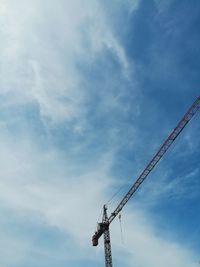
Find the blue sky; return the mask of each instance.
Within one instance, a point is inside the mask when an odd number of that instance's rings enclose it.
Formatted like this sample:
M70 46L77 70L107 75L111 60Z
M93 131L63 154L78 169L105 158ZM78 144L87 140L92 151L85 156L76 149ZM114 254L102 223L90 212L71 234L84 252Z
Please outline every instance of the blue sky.
M1 170L0 179L0 265L4 267L61 267L104 266L103 244L102 239L98 248L91 247L91 238L102 207L122 185L122 189L108 206L108 213L113 210L157 149L184 114L195 99L199 96L200 40L199 32L200 18L200 4L198 0L187 1L167 0L115 0L108 1L92 0L84 1L52 0L48 1L30 0L0 0L0 166ZM200 226L199 206L200 196L200 143L199 139L200 123L200 114L197 114L149 177L123 210L122 215L123 243L121 239L120 226L118 218L112 223L111 232L114 266L135 267L192 267L199 266L200 254Z

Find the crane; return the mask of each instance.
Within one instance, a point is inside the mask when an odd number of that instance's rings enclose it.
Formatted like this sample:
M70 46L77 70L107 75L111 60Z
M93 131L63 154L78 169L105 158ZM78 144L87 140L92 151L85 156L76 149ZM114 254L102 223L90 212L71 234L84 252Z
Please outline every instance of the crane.
M122 199L109 217L107 213L107 208L105 204L103 207L103 214L102 221L97 224L97 229L92 238L92 245L97 247L99 238L104 234L104 242L105 264L106 267L112 267L112 263L111 244L109 227L112 222L123 208L125 205L140 186L160 160L169 148L185 127L192 118L197 112L200 108L200 96L198 96L191 106L177 125L167 138L162 144L158 150L141 173L129 190Z

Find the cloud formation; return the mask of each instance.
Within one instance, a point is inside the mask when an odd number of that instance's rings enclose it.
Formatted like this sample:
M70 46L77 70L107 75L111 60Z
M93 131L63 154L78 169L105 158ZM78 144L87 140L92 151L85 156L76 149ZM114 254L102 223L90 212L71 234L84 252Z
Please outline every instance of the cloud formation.
M149 110L149 99L145 100L135 72L137 68L133 58L129 57L125 42L117 29L113 18L108 15L114 12L120 16L121 9L128 14L126 20L134 18L141 1L119 1L109 4L95 0L84 2L80 0L70 1L63 0L43 2L36 0L24 1L0 0L0 32L1 36L0 49L0 164L1 168L0 183L0 209L3 215L0 224L1 241L0 246L0 264L5 267L42 266L83 266L83 261L88 266L102 266L102 243L97 250L91 247L90 240L100 209L113 192L112 188L116 188L123 182L118 178L127 176L138 168L144 160L141 150L143 137L150 147L154 146L155 137L148 141L148 135L142 135L141 119L145 112L140 108L146 104L150 117L158 112L157 106ZM116 261L122 262L123 266L133 266L133 262L143 267L160 266L193 267L194 255L190 250L164 233L157 235L153 221L148 222L152 217L140 210L136 204L133 217L131 209L127 210L126 229L126 247L121 246L119 232L117 223L113 224L113 247L119 254L115 253ZM166 187L167 194L173 191L175 181ZM155 197L152 191L148 198L161 198L158 193ZM138 166L132 167L132 160ZM152 117L148 124L153 124ZM158 183L158 188L165 182ZM193 174L189 173L187 179ZM145 255L141 252L145 250Z

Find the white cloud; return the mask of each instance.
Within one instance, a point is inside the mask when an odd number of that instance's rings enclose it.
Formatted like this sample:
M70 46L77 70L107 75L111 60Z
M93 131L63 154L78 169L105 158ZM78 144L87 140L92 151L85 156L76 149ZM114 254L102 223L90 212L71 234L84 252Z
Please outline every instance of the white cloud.
M55 152L38 150L30 141L20 141L16 144L1 135L1 150L0 154L1 168L1 177L0 181L2 190L0 195L1 201L5 206L23 213L32 212L33 216L39 214L43 220L50 225L59 227L74 237L77 242L89 238L88 233L93 230L88 222L95 218L95 212L97 217L96 207L105 199L105 193L110 180L108 173L112 159L107 155L96 162L98 166L92 165L89 169L83 170L81 174L77 174L77 163L70 160L70 156L65 158ZM82 228L79 226L82 220ZM80 172L80 166L78 172Z
M152 222L152 218L145 214L135 206L132 207L134 211L134 215L130 210L123 215L122 216L123 244L120 235L119 226L119 222L114 223L112 231L113 257L119 260L123 257L124 262L126 262L128 266L133 266L150 267L166 267L170 266L177 267L187 267L196 266L197 262L197 259L193 253L187 249L180 243L172 239L172 234L170 237L163 232L163 233L154 228Z
M39 106L42 118L49 118L52 122L71 121L76 121L76 127L81 128L77 124L85 123L84 117L87 110L87 85L76 64L81 61L85 64L90 64L98 58L104 50L109 50L116 58L121 66L124 77L128 77L129 64L123 48L113 33L111 27L109 27L109 20L104 14L101 4L97 1L89 1L83 5L82 1L49 1L48 3L39 1L21 1L17 2L10 1L1 1L2 10L0 23L4 26L1 30L3 35L3 42L1 42L1 63L0 67L1 71L1 94L5 95L10 92L14 95L15 100L19 103L36 102Z
M88 84L77 65L80 63L89 65L96 61L106 51L112 54L119 63L121 70L119 79L128 80L130 68L126 53L120 42L114 33L99 1L76 1L52 0L48 2L19 0L0 0L0 19L2 39L0 46L0 95L4 101L1 105L2 111L7 111L20 106L36 104L39 108L41 118L48 129L49 121L57 124L74 122L73 129L76 133L81 133L87 120L87 106L89 97ZM15 130L10 130L9 125L14 122L20 127L23 123L23 118L13 112L12 118L6 119L1 117L0 126L1 131L0 138L0 159L1 173L0 184L1 188L0 199L4 207L24 216L24 220L29 217L33 217L39 222L44 222L49 227L56 227L68 235L75 248L68 257L77 258L92 259L96 257L94 248L90 247L90 237L93 230L93 226L105 199L108 199L110 185L113 181L111 170L115 150L120 137L119 129L111 129L110 134L116 145L109 150L105 150L90 156L93 162L82 168L81 159L72 158L70 152L57 148L50 141L42 147L37 138L32 136L28 127L15 137ZM192 262L190 255L183 247L161 237L157 237L146 221L145 215L137 213L135 217L127 216L128 224L126 228L128 245L125 249L129 254L128 261L128 266L132 266L131 262L136 260L141 267L146 266L163 267L167 266L188 267L188 262ZM22 240L18 237L9 236L5 243L5 236L0 245L2 265L6 262L7 266L23 261L25 257L30 257L26 251L34 248L30 240ZM118 99L122 93L114 91L119 80L113 83L113 89L103 96L104 103L102 110L114 106L118 106ZM73 151L81 152L88 141L84 140L84 144L71 144ZM131 12L137 7L138 1L126 1L131 7ZM161 256L166 251L165 261L157 255L158 251ZM120 238L116 236L112 241L117 244ZM144 247L147 251L144 257L142 252ZM90 146L99 146L91 141ZM100 248L96 253L100 258ZM165 263L170 257L169 266ZM10 247L13 251L6 252Z
M63 158L62 154L54 151L44 151L36 147L36 142L26 140L15 143L15 140L11 141L9 137L1 136L1 149L0 153L1 171L1 177L0 182L1 190L0 199L3 206L26 219L31 217L39 223L45 223L48 227L57 228L68 236L75 247L75 250L70 250L70 254L66 255L66 259L90 259L103 260L102 239L100 242L100 247L96 250L91 246L90 239L95 227L95 219L97 219L101 208L108 196L113 179L109 173L112 163L112 155L107 154L103 155L99 161L78 174L76 170L78 163L73 161L68 157ZM120 253L120 260L129 266L134 262L142 267L151 266L167 267L168 265L176 267L193 267L194 255L182 245L171 239L172 235L167 239L165 233L160 234L154 229L152 221L142 212L135 207L133 216L130 208L122 218L125 245L120 245L121 240L119 226L117 220L111 225L113 250L113 258L118 259L118 253ZM15 264L24 260L26 252L32 250L36 253L35 248L30 239L24 240L9 234L10 242L9 247L18 246L17 258L13 255L12 260ZM8 267L11 262L2 254L2 261L8 262ZM30 253L27 253L27 257L30 257ZM57 257L57 254L51 257Z

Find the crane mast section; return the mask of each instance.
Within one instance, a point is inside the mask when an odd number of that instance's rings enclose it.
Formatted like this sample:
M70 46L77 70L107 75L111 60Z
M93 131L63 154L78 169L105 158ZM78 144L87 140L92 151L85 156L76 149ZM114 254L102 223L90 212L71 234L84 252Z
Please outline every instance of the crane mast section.
M111 246L110 233L109 228L109 224L107 212L107 208L104 204L103 219L104 236L104 243L105 265L107 267L112 267L112 259Z
M118 205L116 209L111 214L108 220L109 220L109 225L119 213L131 197L135 191L136 191L146 178L163 156L178 136L187 124L200 108L200 96L199 96L192 105L177 125L168 137L161 146L157 152L140 175L127 193Z

